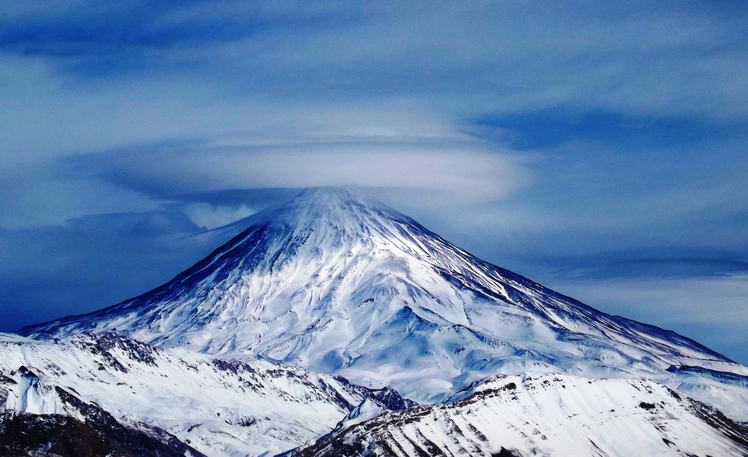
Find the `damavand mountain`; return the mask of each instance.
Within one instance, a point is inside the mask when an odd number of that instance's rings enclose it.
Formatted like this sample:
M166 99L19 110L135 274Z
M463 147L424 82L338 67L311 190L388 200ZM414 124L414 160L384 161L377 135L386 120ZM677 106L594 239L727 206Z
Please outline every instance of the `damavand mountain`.
M443 400L477 380L493 375L559 371L590 377L643 377L667 380L680 366L746 374L742 367L691 340L658 328L604 314L511 272L479 260L394 210L368 201L346 190L315 189L306 191L286 205L259 214L247 221L249 228L203 260L163 286L134 299L97 312L25 328L19 333L36 338L61 338L81 332L114 332L161 348L182 348L211 355L268 361L346 377L354 383L380 388L388 385L414 400L429 402Z
M748 369L679 334L601 312L469 254L396 211L343 189L310 189L284 205L244 219L246 230L168 283L148 293L100 311L28 327L2 341L0 399L23 426L59 416L95 429L95 421L81 412L81 404L94 405L127 430L170 445L177 455L272 455L283 452L301 455L679 455L748 455ZM7 418L3 434L7 449L21 450L48 443L18 443L9 439ZM127 448L117 440L110 449Z

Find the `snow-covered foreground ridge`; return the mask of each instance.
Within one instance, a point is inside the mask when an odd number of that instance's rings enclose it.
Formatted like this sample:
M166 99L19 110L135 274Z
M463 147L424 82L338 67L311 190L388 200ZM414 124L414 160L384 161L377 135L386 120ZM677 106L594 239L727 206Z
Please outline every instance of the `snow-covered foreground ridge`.
M748 456L748 429L732 421L706 405L682 396L670 389L652 381L636 379L587 379L561 374L544 375L502 376L490 379L446 404L418 407L397 413L389 412L349 428L336 436L323 438L313 445L292 453L295 457L328 456L477 456L682 456L687 455Z
M365 400L383 410L408 406L394 391L370 391L329 376L313 374L301 369L280 367L263 361L248 363L221 359L190 352L156 348L112 334L76 336L64 341L37 341L0 333L0 420L0 454L4 455L3 438L22 438L3 436L4 429L15 414L26 414L42 417L71 417L82 422L101 422L101 417L87 417L86 411L94 408L136 431L159 429L167 432L195 450L209 456L272 455L301 445L327 433Z
M312 188L283 206L260 213L242 222L249 228L165 285L136 298L92 314L75 316L23 329L22 333L38 338L64 337L79 332L116 332L159 347L172 347L228 357L258 358L322 373L342 375L358 384L375 387L391 386L410 398L433 402L443 400L477 380L500 373L561 372L590 377L652 379L720 408L736 419L748 421L748 369L682 336L655 327L602 313L513 273L483 261L458 248L406 216L344 190Z

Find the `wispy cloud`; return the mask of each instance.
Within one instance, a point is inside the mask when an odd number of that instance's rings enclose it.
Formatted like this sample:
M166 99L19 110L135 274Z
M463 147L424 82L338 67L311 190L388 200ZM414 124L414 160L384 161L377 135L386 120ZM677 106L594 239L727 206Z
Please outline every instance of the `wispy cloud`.
M719 347L724 354L743 363L748 344L745 339L745 329L748 324L748 274L743 272L731 275L701 278L690 277L686 278L655 279L627 278L563 281L556 284L557 289L603 311L667 328L692 337L697 336L698 341L710 347Z

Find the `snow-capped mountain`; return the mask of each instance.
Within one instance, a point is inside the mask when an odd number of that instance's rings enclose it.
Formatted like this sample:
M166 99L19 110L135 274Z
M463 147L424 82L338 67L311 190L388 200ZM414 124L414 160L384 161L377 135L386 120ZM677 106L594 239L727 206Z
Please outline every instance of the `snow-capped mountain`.
M602 313L513 273L476 258L394 210L340 189L311 189L284 205L258 214L245 221L249 228L165 285L136 298L94 313L71 317L23 329L21 333L38 338L64 337L79 332L116 332L159 347L181 348L214 355L263 359L316 372L342 375L358 384L379 388L390 385L409 398L433 402L446 398L475 381L496 374L567 372L576 376L654 379L719 408L736 419L748 421L748 369L682 336L655 327Z
M446 404L416 407L402 412L387 412L377 417L354 425L336 435L322 438L312 445L288 454L296 457L357 456L500 456L504 457L573 455L606 456L668 456L699 455L748 456L748 428L732 421L711 408L652 381L639 379L587 379L559 373L540 376L497 376L470 388Z
M129 450L114 455L173 455L244 456L272 455L310 442L327 433L363 404L372 405L382 411L413 406L390 389L374 391L350 384L345 379L311 373L298 368L281 367L260 360L248 363L178 350L157 348L113 334L74 336L66 340L38 341L0 333L0 454L19 447L26 451L20 455L53 449L72 435L76 438L73 445L95 447L103 452L91 455L107 455L105 443L81 443L88 435L110 441L109 448ZM36 442L23 442L31 430L37 435ZM90 455L80 449L67 455ZM14 445L3 448L4 440Z

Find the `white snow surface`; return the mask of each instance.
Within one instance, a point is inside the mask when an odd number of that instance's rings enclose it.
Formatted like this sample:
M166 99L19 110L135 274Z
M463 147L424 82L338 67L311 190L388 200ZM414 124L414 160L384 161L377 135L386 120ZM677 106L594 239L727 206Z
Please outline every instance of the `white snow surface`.
M199 451L210 456L246 456L273 455L307 443L329 432L365 399L360 392L351 385L328 376L310 373L298 368L280 367L264 361L254 361L248 364L182 350L155 348L110 334L101 336L79 335L64 341L38 341L0 333L0 400L0 414L7 415L16 412L69 415L83 421L77 410L64 402L56 390L60 388L88 403L94 402L117 419L133 425L143 423L164 429Z
M343 375L355 383L377 388L390 385L407 397L430 402L442 401L475 381L498 373L563 372L586 377L654 379L716 406L735 419L748 420L748 369L682 336L658 328L602 313L513 273L477 259L394 210L341 189L311 189L285 205L247 218L247 230L165 285L134 299L88 315L71 317L25 329L22 333L38 338L64 337L79 332L117 332L153 345L250 360L257 358L322 373Z
M536 375L497 376L464 393L463 398L447 404L420 407L399 413L389 412L343 431L334 442L322 443L300 455L332 456L345 449L345 456L421 456L425 455L456 456L516 455L527 456L680 456L687 455L744 456L748 450L748 445L723 432L729 424L714 418L705 421L703 413L709 414L709 409L653 381L638 379L590 379L560 374Z

